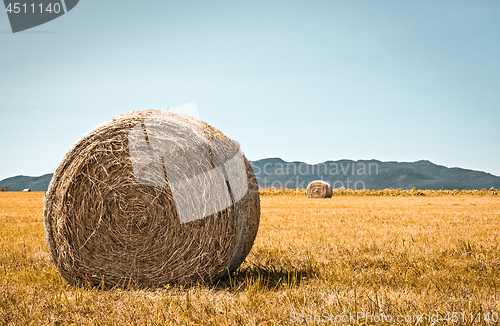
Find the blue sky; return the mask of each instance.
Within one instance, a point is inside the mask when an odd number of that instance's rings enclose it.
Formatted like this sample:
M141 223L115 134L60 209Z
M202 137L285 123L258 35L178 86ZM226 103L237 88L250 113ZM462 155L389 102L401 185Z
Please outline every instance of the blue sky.
M16 175L38 175L53 172L71 145L100 123L122 113L142 109L164 109L196 100L201 118L238 141L249 160L272 157L316 163L331 159L374 159L396 161L428 160L441 165L481 170L500 176L500 1L438 1L175 1L94 1L82 0L73 10L60 18L24 32L12 34L4 11L0 15L0 179Z

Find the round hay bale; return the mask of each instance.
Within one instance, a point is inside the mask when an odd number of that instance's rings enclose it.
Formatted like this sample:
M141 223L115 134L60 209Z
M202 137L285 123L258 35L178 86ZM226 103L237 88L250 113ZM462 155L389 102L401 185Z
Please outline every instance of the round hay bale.
M331 186L326 182L321 180L317 180L312 182L307 186L306 193L309 198L331 198L332 196L332 190Z
M66 155L54 175L44 200L44 224L49 250L60 273L71 285L88 284L94 285L154 287L172 283L212 282L236 270L246 257L252 246L259 226L260 208L258 188L252 168L236 144L210 125L185 115L161 111L135 111L115 118L99 126L83 137Z

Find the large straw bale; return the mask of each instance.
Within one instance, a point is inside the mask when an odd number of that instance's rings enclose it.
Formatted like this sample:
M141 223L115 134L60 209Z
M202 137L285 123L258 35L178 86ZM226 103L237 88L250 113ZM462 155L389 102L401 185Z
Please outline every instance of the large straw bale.
M250 251L258 229L260 210L258 187L251 167L237 145L216 129L205 123L184 115L161 111L135 111L115 118L101 125L83 137L66 155L55 173L45 197L44 212L44 223L48 245L53 259L62 276L71 284L105 284L115 286L161 286L168 283L212 282L238 268Z

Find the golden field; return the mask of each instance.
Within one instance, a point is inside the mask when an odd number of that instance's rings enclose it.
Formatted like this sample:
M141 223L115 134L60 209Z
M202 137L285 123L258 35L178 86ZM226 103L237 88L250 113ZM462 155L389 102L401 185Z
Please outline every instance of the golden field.
M317 324L438 325L495 324L500 310L500 196L497 191L457 192L408 191L351 192L337 193L330 199L308 199L302 191L268 190L261 191L261 223L255 244L247 259L234 276L218 284L183 287L174 285L156 290L80 288L69 286L61 277L51 260L45 241L42 219L44 193L0 193L0 325L272 325Z

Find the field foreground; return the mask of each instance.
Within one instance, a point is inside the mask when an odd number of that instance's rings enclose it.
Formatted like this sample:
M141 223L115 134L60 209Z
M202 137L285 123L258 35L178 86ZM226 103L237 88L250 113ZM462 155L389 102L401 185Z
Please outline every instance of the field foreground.
M266 193L261 197L262 215L258 236L251 252L237 273L232 278L211 286L201 284L190 287L171 286L155 290L78 288L67 285L53 264L46 245L42 221L43 193L8 193L0 193L0 325L244 325L335 324L438 325L498 324L500 309L500 203L498 194L422 196L361 196L341 195L328 199L311 200L299 193L280 194Z

